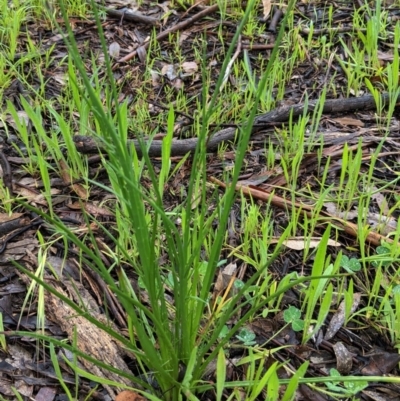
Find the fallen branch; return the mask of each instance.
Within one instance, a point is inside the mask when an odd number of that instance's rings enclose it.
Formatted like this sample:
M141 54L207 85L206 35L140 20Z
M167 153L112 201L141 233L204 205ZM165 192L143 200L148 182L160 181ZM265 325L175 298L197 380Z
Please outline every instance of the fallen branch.
M78 136L74 136L74 142L78 151L82 153L96 153L105 151L105 146L100 141L95 138L87 136ZM189 138L191 139L175 140L172 141L171 152L171 156L181 156L186 154L195 150L198 142L198 138ZM236 128L226 128L226 129L219 131L209 139L207 146L207 150L211 150L216 149L221 142L233 139ZM147 146L148 156L155 157L161 156L163 140L154 140L148 145L144 139L144 142ZM140 144L138 140L128 140L128 146L134 145L137 153L140 157L142 154Z
M236 184L236 190L241 192L246 195L265 202L269 202L274 206L284 210L290 210L295 207L310 218L312 217L312 207L309 205L291 201L253 186L244 186L240 184ZM358 226L355 224L342 219L321 210L320 215L323 218L322 223L331 223L337 226L353 237L358 238ZM390 239L376 232L370 231L366 237L366 241L371 244L377 246L381 245L382 239L387 242L391 242ZM227 188L227 185L214 177L210 177L210 181L223 188Z
M312 101L307 105L303 103L298 105L281 107L256 117L254 123L255 126L265 125L273 123L283 123L288 121L291 115L295 117L302 115L307 107L308 112L313 111L318 105L318 101ZM335 99L327 100L323 107L323 113L345 113L357 110L368 110L377 108L373 95L367 95L361 97L341 99ZM77 150L82 153L91 154L105 151L104 145L93 137L85 136L74 136L74 140ZM186 154L195 150L198 142L198 138L189 138L180 140L176 139L172 141L171 152L171 156L181 156ZM237 128L225 128L209 136L207 143L207 150L211 151L217 148L220 143L234 139ZM162 140L153 140L147 147L148 154L152 157L157 157L161 156L162 150ZM381 102L382 106L388 105L390 98L390 93L381 94ZM141 155L141 148L138 140L129 140L128 145L134 145L139 155ZM400 96L397 100L399 102Z

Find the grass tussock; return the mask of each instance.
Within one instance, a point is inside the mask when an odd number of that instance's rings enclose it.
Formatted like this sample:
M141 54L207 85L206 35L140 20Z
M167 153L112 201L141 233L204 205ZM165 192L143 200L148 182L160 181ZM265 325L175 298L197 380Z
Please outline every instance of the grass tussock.
M352 9L340 26L334 5L298 4L294 1L274 6L273 13L284 11L275 34L267 33L259 18L269 2L218 2L218 21L209 16L205 27L172 34L163 41L156 38L157 27L148 29L146 40L136 30L134 39L142 43L140 62L119 63L124 24L108 26L105 7L76 1L43 3L4 3L1 25L0 80L1 122L8 153L19 166L13 168L13 187L7 187L4 173L0 194L2 215L12 217L22 212L40 220L40 230L31 232L37 243L27 257L10 256L27 288L20 311L22 324L25 311L34 306L37 318L34 332L11 326L0 312L0 348L8 353L10 335L37 339L41 357L50 360L62 392L70 401L82 396L81 382L88 380L114 394L121 390L132 391L152 400L260 400L291 400L317 394L324 399L356 399L373 381L398 386L399 378L385 374L397 368L385 362L382 373L361 365L361 350L343 344L340 338L358 338L369 350L382 347L393 357L399 344L399 287L398 160L393 148L398 84L400 26L391 19L392 5L368 4ZM323 113L326 99L360 97L367 92L374 96L375 112L359 111L347 116ZM56 299L69 309L65 340L49 334L45 318ZM102 335L125 354L112 362L89 352L85 321L94 337ZM256 117L275 108L303 103L303 112L279 123L258 127ZM334 365L325 356L319 369L315 356L325 347L336 350L340 346L354 356L348 369L336 351ZM237 132L232 143L221 143L212 156L207 144L216 132L234 126ZM93 137L100 148L95 156L82 155L73 139L75 135ZM190 13L194 4L172 2L164 7L161 21ZM196 139L196 150L180 158L172 155L178 140ZM82 41L84 30L75 26L86 19L96 24L96 35ZM39 23L54 37L41 41L28 27ZM96 294L99 310L89 304L81 284ZM151 157L151 148L161 138L159 158ZM87 284L93 280L103 283L99 293ZM65 381L65 368L74 377L75 383ZM75 264L77 277L73 277L68 263ZM389 101L383 104L381 92L389 93ZM154 5L142 3L139 10L149 10ZM22 397L17 387L12 396ZM17 95L9 90L18 87Z

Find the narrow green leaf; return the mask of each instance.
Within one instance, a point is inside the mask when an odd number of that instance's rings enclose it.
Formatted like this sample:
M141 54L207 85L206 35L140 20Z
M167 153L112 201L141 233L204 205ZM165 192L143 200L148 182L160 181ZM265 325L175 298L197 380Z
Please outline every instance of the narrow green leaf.
M216 391L217 395L216 399L217 401L221 401L222 399L226 377L226 362L225 355L223 349L220 349L218 355L217 361L216 380Z
M296 391L299 384L299 380L303 378L308 369L309 363L310 362L306 361L299 367L293 376L290 380L288 384L285 392L281 400L282 401L289 401L293 400L296 394Z

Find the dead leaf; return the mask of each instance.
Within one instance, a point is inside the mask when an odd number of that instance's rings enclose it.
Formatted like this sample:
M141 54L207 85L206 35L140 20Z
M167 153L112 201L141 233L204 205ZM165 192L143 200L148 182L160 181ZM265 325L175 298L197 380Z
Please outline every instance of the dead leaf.
M182 33L179 38L179 44L182 45L183 45L190 36L191 34L191 32L187 31L186 32L182 32Z
M146 63L147 51L145 47L143 46L139 46L136 50L138 56L140 61L144 64Z
M333 118L332 120L341 124L341 125L352 126L364 127L364 123L360 120L348 117L341 117L337 118Z
M392 51L391 53L380 51L382 50L377 50L378 59L381 61L393 61L394 57L394 53Z
M28 128L28 131L30 131L31 125L31 121L27 113L23 110L18 110L16 113L19 121L18 122ZM17 124L14 118L10 113L9 115L7 115L5 119L8 124L17 131Z
M372 213L370 211L367 215L367 220L371 227L376 231L382 234L383 235L388 235L388 234L397 230L397 221L394 217L390 216L384 216L380 214L376 213Z
M300 238L300 239L289 240L284 243L284 245L291 249L300 250L304 249L306 245L306 242L304 238ZM310 240L308 244L309 248L316 248L320 243L322 238L314 238ZM330 246L337 246L335 247L341 246L341 244L331 239L328 239L328 241L327 245Z
M280 173L279 169L274 169L274 171L269 170L258 173L252 175L248 178L247 179L238 181L239 184L248 186L251 185L257 186L263 183L268 180L271 176L275 174L276 175ZM234 153L232 159L234 159L235 155Z
M80 184L72 184L71 186L72 181L71 178L70 169L66 162L63 160L59 160L59 163L61 171L61 176L65 184L70 186L73 191L83 200L86 200L88 197L88 191Z
M111 43L109 47L109 51L108 51L111 58L118 59L120 56L120 45L116 42L115 41Z
M150 74L153 88L154 87L158 87L160 84L160 75L157 71L153 70L150 69Z
M358 210L352 211L348 211L342 212L337 209L337 207L336 203L332 202L325 202L324 205L326 209L326 210L331 216L336 217L343 219L350 220L355 219L358 215Z
M182 89L184 85L183 81L179 78L178 78L173 81L172 86L176 89Z
M342 342L340 342L340 341L333 345L333 349L336 357L337 365L337 369L341 375L345 375L349 374L352 368L353 364L352 354L349 351Z
M114 217L114 214L107 209L105 208L99 207L95 205L92 203L89 203L85 204L85 210L90 214L96 217L98 216L113 217Z
M20 378L14 382L13 386L19 393L24 398L31 398L33 394L33 385L29 384L29 379L33 377L33 372L30 372L25 369L25 361L32 359L28 350L26 350L21 346L17 344L10 342L8 348L7 356L4 360L7 364L7 368L10 369L12 368L12 372L11 376Z
M229 285L232 279L236 274L237 268L237 264L235 263L229 263L224 269L220 269L218 273L218 276L214 287L214 291L219 294L223 292Z
M83 200L87 200L88 198L88 191L80 184L73 184L72 186L71 184L71 189Z
M198 71L198 67L197 63L193 62L185 62L183 63L182 63L181 67L184 73L183 76L188 76L192 75Z
M382 352L377 352L370 356L369 362L361 370L361 374L368 376L378 376L385 375L391 372L396 366L400 360L400 355L396 353Z
M306 245L308 240L304 237L297 237L290 239L286 240L283 244L284 245L290 249L297 250L302 250L306 248ZM310 241L309 242L309 247L310 249L315 248L318 246L321 241L322 237L311 237ZM328 239L328 246L333 246L338 247L342 245L338 242L331 239ZM277 243L279 242L279 238L275 238L271 240L271 243Z
M41 387L35 397L35 401L53 401L56 395L56 388L54 387Z
M277 330L277 326L276 322L272 319L262 318L256 318L258 319L252 321L250 324L250 328L256 335L261 336L268 336L266 335L272 336L273 332Z
M343 300L340 304L338 310L333 316L330 322L324 338L327 341L333 338L343 325L345 321L345 301ZM350 311L351 314L356 310L360 302L361 298L361 293L353 293L353 302Z
M349 221L350 220L357 218L357 216L367 216L367 220L369 225L377 232L383 235L387 235L397 229L397 221L394 217L382 215L381 213L373 213L366 209L361 211L356 207L354 207L354 210L342 212L337 210L337 205L333 202L325 202L324 205L328 213L332 216ZM378 203L378 205L384 210L388 210L388 205L386 199L378 193L371 197Z
M115 401L146 401L147 399L135 392L128 390L124 390L126 391L123 391L116 396Z
M372 187L371 190L375 191L374 192L371 196L371 200L372 199L376 201L378 205L380 210L385 214L388 214L390 209L387 201L385 197L381 192L377 192L377 188L376 187Z
M271 2L271 0L264 0L262 1L263 5L263 18L266 19L267 19L270 13L272 5Z
M11 215L4 213L0 213L0 223L3 223L11 221L15 219L21 218L20 217L24 214L20 213L14 213Z
M363 395L369 397L370 400L371 398L371 401L386 401L389 399L393 399L394 401L397 397L398 393L396 391L391 398L387 398L388 395L387 394L389 390L386 387L385 390L385 395L383 396L381 396L378 392L374 391L366 390L365 389L362 391Z
M38 193L35 191L31 190L27 188L22 188L22 187L15 191L19 196L24 197L24 198L31 203L36 204L47 207L49 205L48 204L45 197L42 193ZM57 189L53 188L49 191L51 195L58 195L61 191Z
M60 170L61 168L60 174L63 181L66 185L70 185L71 183L71 177L69 171L70 171L69 167L65 161L63 160L59 160Z
M164 64L161 70L161 74L164 76L165 76L171 81L175 80L178 76L175 66L171 64Z

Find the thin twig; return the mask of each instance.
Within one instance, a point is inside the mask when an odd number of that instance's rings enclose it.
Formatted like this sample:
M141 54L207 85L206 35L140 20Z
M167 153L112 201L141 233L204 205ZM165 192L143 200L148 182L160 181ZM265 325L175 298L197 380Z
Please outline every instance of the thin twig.
M12 178L12 174L11 170L10 165L7 158L4 153L0 150L0 163L3 173L3 180L4 186L8 189L10 197L12 195L13 191Z
M355 28L352 26L344 26L342 27L327 28L313 29L312 31L312 35L314 36L328 34L332 34L351 32L357 31L360 32L366 32L366 28ZM310 28L300 27L300 32L305 35L309 35L311 31Z
M278 196L272 193L267 192L261 189L250 186L244 186L240 184L236 184L236 190L248 196L270 203L275 206L285 210L290 210L294 207L301 211L305 215L311 217L313 210L312 206L289 200ZM355 224L331 215L331 214L322 211L321 214L326 219L325 223L329 222L341 228L348 234L354 237L358 237L358 226ZM366 241L376 246L380 245L383 239L384 240L391 242L391 240L376 232L370 231L366 237ZM210 177L210 181L223 188L227 188L227 185L214 177Z
M173 26L157 35L156 40L159 41L169 36L169 34L183 29L191 25L196 21L218 10L219 7L217 3L204 9L198 13L184 21L180 23ZM147 48L150 44L150 40L145 43L124 57L117 61L117 65L130 60L137 55L138 51L142 48L142 50Z
M114 18L126 20L136 22L154 26L155 25L159 24L160 21L158 19L146 16L138 12L133 12L129 10L118 10L107 8L103 9L109 17Z

